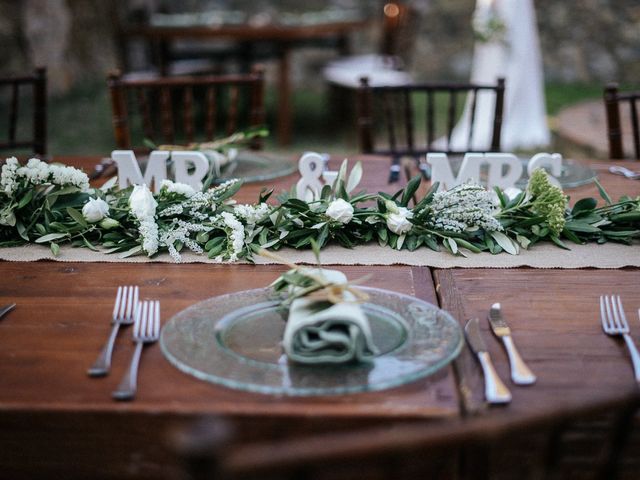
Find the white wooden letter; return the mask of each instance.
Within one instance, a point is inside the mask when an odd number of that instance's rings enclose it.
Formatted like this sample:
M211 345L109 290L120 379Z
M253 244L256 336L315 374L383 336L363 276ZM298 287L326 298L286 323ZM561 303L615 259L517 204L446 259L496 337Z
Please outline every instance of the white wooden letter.
M130 185L136 185L147 184L150 188L153 183L154 191L159 192L161 181L167 178L167 173L166 162L169 157L169 151L152 151L148 160L146 169L143 176L134 152L130 150L117 150L112 152L111 157L117 164L118 172L118 180L120 188L126 188Z
M432 166L431 181L440 183L439 190L450 189L469 180L479 181L480 173L480 166L484 158L484 154L478 153L466 153L457 175L455 178L447 155L442 153L427 153L427 162Z
M484 155L484 161L488 164L489 168L487 183L487 188L490 190L497 186L503 190L514 186L521 176L523 171L523 167L521 162L515 155L507 153L488 153ZM503 169L507 165L507 172L503 176Z
M550 154L546 153L538 153L529 160L527 168L527 171L529 178L535 169L540 168L548 167L551 172L549 179L551 183L561 188L561 185L556 177L560 177L562 173L562 155L557 153Z
M171 157L174 163L174 168L175 182L187 184L197 191L201 191L203 184L202 180L206 177L209 170L209 162L207 158L203 153L195 151L173 151ZM195 168L192 173L188 172L190 167Z

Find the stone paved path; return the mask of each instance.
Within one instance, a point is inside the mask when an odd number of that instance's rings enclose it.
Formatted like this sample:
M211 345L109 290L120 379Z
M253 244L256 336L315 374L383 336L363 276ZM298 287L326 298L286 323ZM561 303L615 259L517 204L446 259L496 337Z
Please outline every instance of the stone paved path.
M608 144L606 132L606 120L603 100L593 100L579 103L560 111L555 120L555 131L560 140L574 145L587 154L599 158L608 158ZM621 108L621 117L623 125L623 138L625 157L630 157L632 150L632 140L630 123L629 108Z

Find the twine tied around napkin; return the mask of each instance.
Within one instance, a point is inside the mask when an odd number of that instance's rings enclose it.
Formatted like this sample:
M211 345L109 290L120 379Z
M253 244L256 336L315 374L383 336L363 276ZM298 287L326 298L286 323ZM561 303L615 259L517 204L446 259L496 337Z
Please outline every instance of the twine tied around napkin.
M288 297L283 301L283 305L289 305L289 312L283 339L283 348L290 361L307 364L362 362L370 361L379 352L374 343L369 321L360 304L368 299L367 295L353 286L354 282L349 282L342 272L328 269L299 267L270 252L261 251L261 255L276 259L292 268L276 280L272 285L275 291L286 290Z

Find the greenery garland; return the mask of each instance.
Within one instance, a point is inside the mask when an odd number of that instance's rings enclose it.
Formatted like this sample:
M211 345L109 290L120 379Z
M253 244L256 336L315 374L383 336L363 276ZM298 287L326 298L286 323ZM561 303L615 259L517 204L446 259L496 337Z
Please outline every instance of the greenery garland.
M458 256L467 252L516 253L543 240L567 249L566 240L577 243L614 241L629 244L640 237L640 198L623 197L615 204L598 183L605 206L598 207L595 198L582 198L569 210L568 200L561 190L550 183L544 170L534 172L525 191L510 199L500 189L490 192L478 185L464 184L439 193L437 183L410 209L409 204L418 190L422 178L416 177L394 195L354 192L362 176L362 168L359 163L348 173L345 160L333 185L323 187L319 200L307 202L295 198L289 193L282 194L275 205L267 204L272 192L262 191L256 204L239 205L232 199L242 183L235 180L197 193L190 186L165 180L155 196L145 185L119 189L113 178L100 188L90 188L86 174L72 167L45 163L33 158L23 165L11 157L2 168L0 183L0 247L33 243L49 245L55 256L59 253L59 245L65 243L123 257L144 254L151 256L167 251L177 262L185 248L221 262L252 258L261 248L279 249L286 246L298 249L337 243L348 248L372 242L395 249L415 250L424 246L437 251L444 250Z

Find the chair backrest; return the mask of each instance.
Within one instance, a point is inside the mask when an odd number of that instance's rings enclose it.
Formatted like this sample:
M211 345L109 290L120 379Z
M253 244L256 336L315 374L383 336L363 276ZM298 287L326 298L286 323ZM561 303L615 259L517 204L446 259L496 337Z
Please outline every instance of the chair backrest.
M619 92L618 84L610 84L605 87L604 94L604 100L606 112L607 126L607 131L609 150L609 157L613 159L621 159L625 157L625 150L623 142L623 126L629 124L621 122L621 105L628 105L631 130L635 159L640 160L640 131L638 115L638 103L640 100L640 91L628 92Z
M398 56L406 60L410 57L416 37L419 20L417 12L409 5L399 2L389 2L384 5L383 10L383 19L382 32L380 44L380 53L384 55L393 56Z
M156 144L183 144L206 141L228 135L242 129L264 125L264 76L262 67L255 67L250 74L177 77L166 77L147 79L126 79L117 73L110 75L108 81L112 106L112 119L117 147L123 149L145 150L142 140L147 139ZM260 140L256 138L251 145L255 150L261 147Z
M9 105L8 112L8 135L6 141L0 141L0 149L32 148L34 154L41 156L46 156L46 128L47 106L47 81L45 68L38 68L30 75L0 78L0 90L8 92ZM32 121L31 134L25 138L20 137L19 129L20 98L26 98L26 94L21 97L21 91L28 90L31 97Z
M500 152L505 83L504 78L498 78L496 85L462 84L416 84L401 86L388 86L370 87L367 77L362 77L358 95L358 110L357 127L359 134L360 150L364 153L387 155L392 157L394 165L398 165L401 157L412 157L417 160L428 152L441 152L449 154L462 154L468 152ZM478 95L486 92L495 96L492 124L491 140L486 149L480 150L472 148L476 126L475 118ZM450 149L451 137L459 112L458 106L462 105L466 95L470 96L468 101L470 117L467 148L460 150ZM375 142L374 138L377 134L386 138L386 143ZM384 128L384 132L375 132L376 127Z
M240 428L230 419L204 418L185 428L173 431L171 448L182 464L186 478L193 480L304 479L342 479L346 478L398 480L420 478L451 478L482 480L493 478L576 478L607 479L616 478L616 473L637 472L637 464L625 467L627 457L636 458L638 449L625 451L625 446L631 446L634 416L638 409L640 398L634 393L612 401L608 400L574 409L559 409L556 414L536 414L525 420L507 420L498 415L481 415L439 422L417 420L369 427L344 428L288 438L268 438L250 442L234 438ZM596 452L589 450L588 442L598 446ZM583 473L574 477L571 473Z

